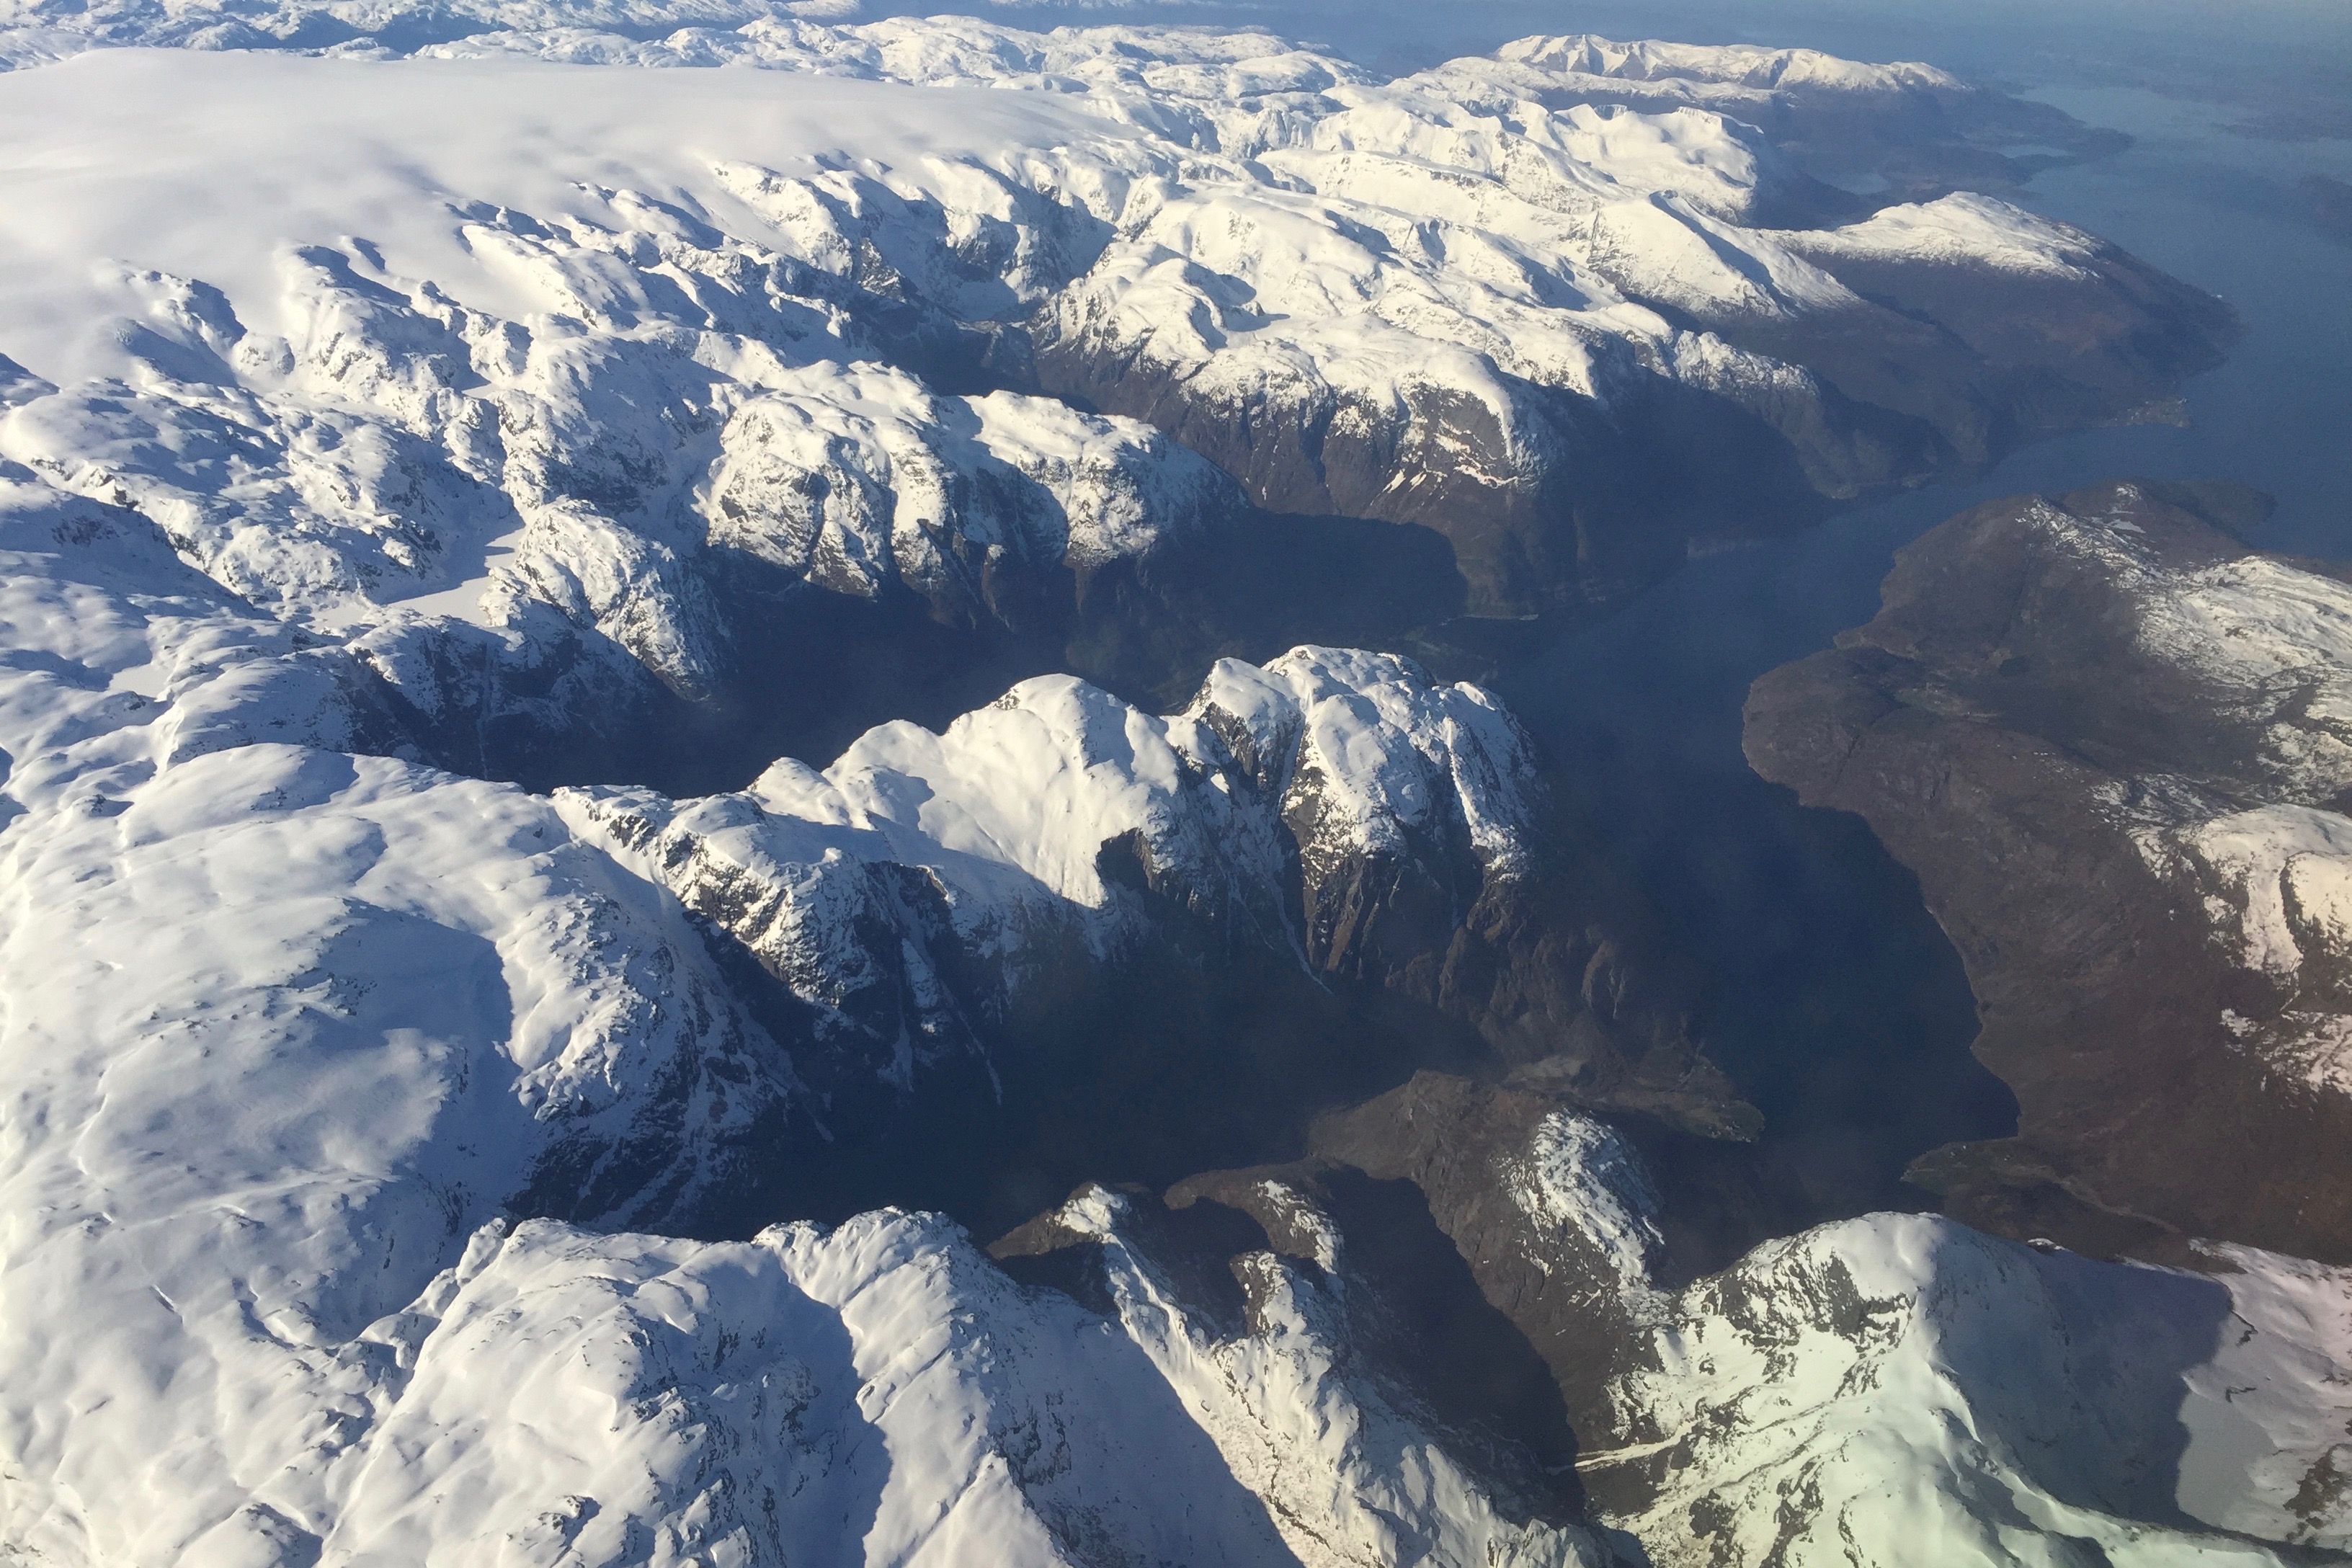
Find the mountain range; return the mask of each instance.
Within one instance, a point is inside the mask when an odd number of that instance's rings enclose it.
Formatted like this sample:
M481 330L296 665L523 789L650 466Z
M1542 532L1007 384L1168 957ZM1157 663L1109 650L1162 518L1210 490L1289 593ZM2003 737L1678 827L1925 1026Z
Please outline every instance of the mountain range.
M2228 306L2093 236L1980 193L2112 139L1927 66L1555 36L1392 77L1261 32L831 19L815 5L383 5L12 7L0 12L0 132L15 148L0 285L0 1545L26 1563L1685 1564L2305 1563L2352 1550L2352 1257L2323 1169L2341 1121L2342 581L2238 540L2260 502L2223 488L2139 485L1979 509L1906 552L1872 625L1756 687L1748 744L1760 773L1870 821L1954 938L1983 1013L1979 1055L2020 1097L2016 1138L1919 1152L1920 1214L1792 1211L1755 1154L1763 1117L1709 1052L1706 973L1484 677L1715 550L2097 423L2158 418L2239 330Z

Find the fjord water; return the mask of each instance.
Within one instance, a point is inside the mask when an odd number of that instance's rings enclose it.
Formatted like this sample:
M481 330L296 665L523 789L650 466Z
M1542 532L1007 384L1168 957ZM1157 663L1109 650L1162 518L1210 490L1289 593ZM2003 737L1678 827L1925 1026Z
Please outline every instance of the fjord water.
M1853 817L1805 810L1748 771L1740 753L1740 710L1749 681L1870 617L1895 550L1975 501L2026 491L2054 493L2118 476L2234 479L2271 492L2280 506L2256 542L2294 552L2352 558L2352 243L2326 234L2299 204L2294 185L2306 174L2352 176L2352 128L2328 122L2322 101L2299 113L2292 90L2256 92L2236 59L2199 83L2160 63L2135 73L2128 58L2054 57L2020 48L2050 76L2007 84L2137 140L2120 155L2043 172L2011 199L2102 235L2234 305L2248 329L2226 363L2186 388L2187 422L2095 430L2018 451L1979 481L1932 488L1853 511L1797 536L1703 558L1619 614L1499 680L1505 695L1551 750L1721 982L1709 1023L1711 1048L1767 1114L1777 1150L1811 1204L1831 1210L1917 1202L1897 1181L1904 1160L1940 1142L2006 1133L2015 1114L2007 1091L1964 1054L1976 1023L1958 961L1922 909L1915 882ZM2336 47L2333 27L2313 29L2315 49ZM1853 51L1858 40L1803 39Z
M1900 1176L1908 1160L1941 1143L2013 1131L2015 1101L1969 1055L1975 1006L1958 958L1922 904L1916 883L1853 816L1804 809L1748 770L1740 752L1740 711L1750 681L1871 617L1894 552L1944 519L1981 500L2031 490L2055 493L2116 477L2232 479L2270 492L2280 505L2255 542L2296 553L2352 558L2352 241L2324 231L2294 187L2308 174L2352 180L2352 9L2332 0L1505 0L1446 7L1405 0L1298 0L1241 11L1213 3L1127 8L1120 19L1268 28L1385 70L1409 70L1538 32L1814 47L1852 59L1919 59L2132 135L2128 150L2088 163L2046 168L2004 197L2096 233L2234 305L2247 331L2225 363L2185 388L2186 421L2098 429L2023 448L1976 480L1933 487L1857 509L1802 533L1703 557L1610 617L1492 680L1563 770L1594 828L1613 842L1717 979L1703 1024L1711 1051L1769 1119L1765 1142L1793 1220L1929 1204ZM1102 23L1093 6L1042 5L1027 12L1031 26Z
M2185 388L2186 422L2098 429L2023 448L1976 480L1934 487L1855 510L1806 532L1703 558L1605 620L1493 681L1563 769L1594 827L1613 841L1717 980L1704 1025L1710 1049L1769 1120L1765 1143L1794 1218L1921 1205L1930 1198L1899 1179L1909 1159L1943 1142L2013 1131L2015 1101L1967 1052L1977 1021L1959 961L1923 906L1916 881L1853 816L1804 809L1748 770L1740 752L1740 711L1750 681L1869 618L1895 550L1975 502L2025 491L2059 492L2116 477L2230 479L2267 490L2280 504L2255 542L2293 552L2352 559L2352 241L2323 231L2295 187L2309 174L2352 180L2352 9L2323 0L1984 0L1967 7L1915 0L1513 0L1464 6L1294 0L1248 20L1310 38L1377 68L1409 69L1538 31L1814 47L1853 59L1920 59L2132 135L2127 151L2086 163L2052 167L2002 196L2096 233L2234 305L2247 331L2225 363ZM1230 11L1167 8L1166 19L1234 26Z

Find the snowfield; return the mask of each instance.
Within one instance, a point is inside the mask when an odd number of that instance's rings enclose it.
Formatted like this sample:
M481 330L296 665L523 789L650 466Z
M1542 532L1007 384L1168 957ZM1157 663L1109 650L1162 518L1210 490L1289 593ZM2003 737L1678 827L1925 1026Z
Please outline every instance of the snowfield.
M1446 953L1549 853L1530 743L1493 697L1395 656L1318 646L1213 662L1189 706L1157 715L1072 676L1039 677L936 730L904 721L698 799L583 776L541 793L516 784L517 733L653 743L652 715L740 691L758 617L827 596L907 608L907 625L1013 625L1028 602L1302 511L1406 521L1581 484L1576 419L1614 420L1664 387L1805 432L1824 494L1909 477L1780 331L1867 317L1843 258L2107 288L2115 252L1998 202L1956 195L1827 229L1779 227L1809 188L1748 115L1965 90L1937 72L1785 52L1540 38L1393 82L1256 32L1021 31L958 18L833 26L819 5L396 7L0 9L0 1557L67 1568L352 1568L427 1563L1508 1565L1828 1562L1855 1541L1933 1542L1942 1563L2280 1562L2275 1542L2352 1548L2336 1475L2352 1352L2340 1273L2240 1247L2203 1275L2049 1256L1934 1218L1877 1215L1806 1233L1679 1290L1652 1282L1658 1188L1605 1122L1564 1109L1492 1173L1544 1257L1586 1257L1643 1332L1621 1383L1622 1440L1581 1474L1669 1453L1646 1507L1593 1517L1537 1500L1381 1361L1390 1309L1308 1184L1258 1184L1266 1243L1222 1255L1206 1294L1138 1195L1089 1185L1046 1216L1087 1287L1024 1283L947 1217L893 1210L732 1229L763 1159L827 1146L849 1087L914 1097L939 1059L992 1064L971 998L1013 995L1046 946L1102 964L1193 918L1306 977L1370 971L1362 902L1424 896ZM1573 570L1516 578L1464 536L1474 605L1582 595ZM2178 1418L2186 1447L2116 1473L2075 1458L2084 1435L2151 1432ZM1291 468L1219 462L1200 429L1324 442ZM814 1022L779 1039L740 994L739 958L777 980ZM2214 581L2160 630L2188 637L2261 584ZM1160 389L1127 409L1084 395L1107 381ZM754 571L796 588L745 608Z

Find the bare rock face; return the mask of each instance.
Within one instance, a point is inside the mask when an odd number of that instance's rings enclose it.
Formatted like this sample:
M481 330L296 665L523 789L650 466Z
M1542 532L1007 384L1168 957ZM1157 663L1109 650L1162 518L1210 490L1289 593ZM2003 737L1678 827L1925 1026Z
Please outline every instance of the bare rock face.
M1552 1373L1576 1430L1601 1447L1612 1422L1608 1381L1628 1364L1640 1305L1627 1291L1646 1285L1654 1265L1663 1261L1662 1204L1645 1162L1618 1131L1544 1094L1425 1072L1393 1092L1318 1121L1312 1140L1317 1156L1386 1183L1408 1183L1423 1194L1431 1216L1466 1262L1485 1299L1497 1305Z
M1921 1161L1917 1176L1945 1189L1952 1211L1989 1227L2115 1252L2177 1249L2179 1235L2221 1237L2329 1259L2352 1256L2352 1185L2339 1178L2352 1122L2347 926L2336 911L2352 827L2341 812L2352 782L2352 594L2330 569L2253 552L2228 531L2262 516L2260 499L2227 487L2126 484L1991 504L1948 521L1899 554L1877 618L1823 652L1759 680L1747 709L1747 750L1753 765L1812 804L1856 811L1910 868L1966 963L1983 1021L1976 1053L2016 1090L2022 1112L2016 1140L1944 1150Z

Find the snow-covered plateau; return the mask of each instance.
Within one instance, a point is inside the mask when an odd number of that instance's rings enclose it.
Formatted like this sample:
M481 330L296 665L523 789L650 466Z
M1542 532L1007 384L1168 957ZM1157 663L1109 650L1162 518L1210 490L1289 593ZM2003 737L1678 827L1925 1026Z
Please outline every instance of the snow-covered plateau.
M1769 527L2147 402L2219 352L2228 312L2093 237L1963 191L1874 207L1808 172L1822 125L1894 143L1980 132L2001 101L1934 70L1779 51L1538 37L1394 80L1263 33L830 20L839 5L9 4L0 20L0 1561L71 1568L383 1568L410 1564L1591 1564L2274 1563L2352 1549L2352 1308L2339 1270L2193 1230L2160 1265L2100 1261L1911 1215L1852 1218L1687 1269L1660 1139L1738 1150L1758 1116L1706 1056L1705 1025L1491 693L1394 650L1445 622L1600 603L1668 572L1694 541ZM2136 826L2147 866L2208 878L2255 973L2332 976L2335 754L2325 736L2341 589L2242 562L2168 592L2141 623L2263 728L2263 799ZM2331 1094L2335 1057L2232 1013L2257 1057ZM2237 595L2286 605L2256 644L2219 637Z

